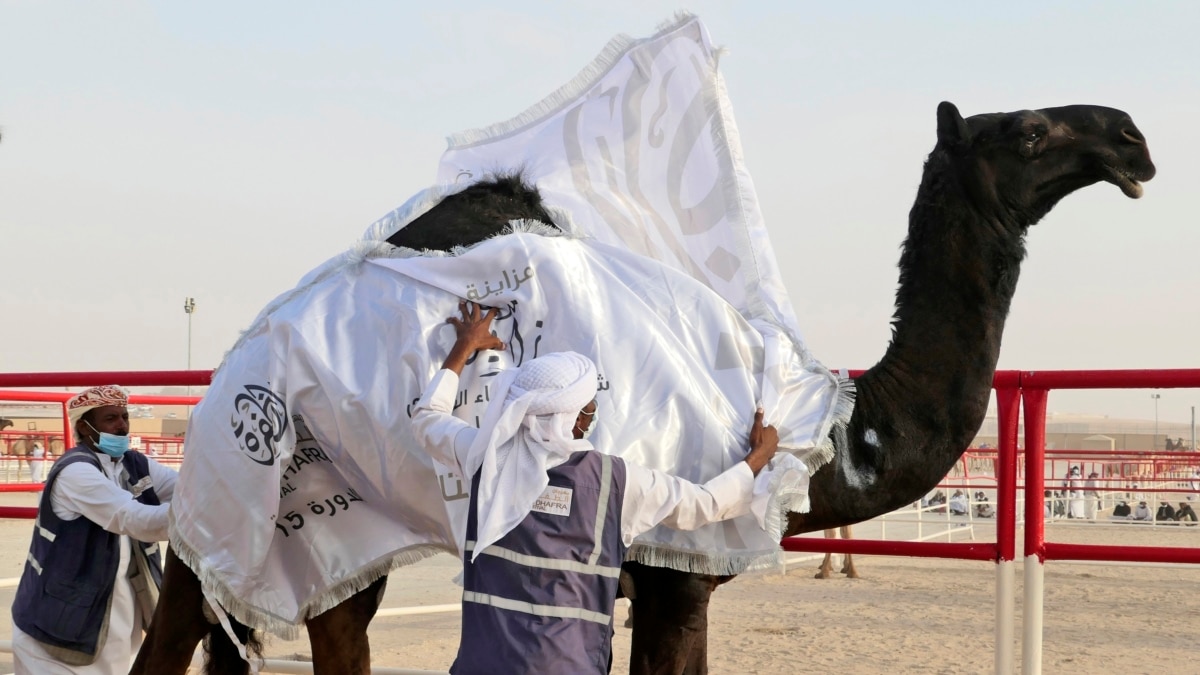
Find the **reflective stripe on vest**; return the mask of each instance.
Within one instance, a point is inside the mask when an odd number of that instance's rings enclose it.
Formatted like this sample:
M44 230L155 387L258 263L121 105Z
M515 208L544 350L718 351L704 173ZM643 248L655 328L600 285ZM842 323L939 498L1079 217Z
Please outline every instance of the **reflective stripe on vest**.
M611 488L612 476L612 458L607 455L601 455L601 483L595 523L594 533L592 541L596 543L588 563L595 565L598 560L602 550L603 532Z
M471 591L464 591L463 601L492 606L499 609L519 612L539 616L559 618L581 619L601 624L607 626L611 623L611 615L578 608L564 607L534 604Z
M533 556L517 552L496 545L492 545L480 552L480 556L490 556L503 559L523 566L544 569L561 570L585 574L591 574L614 578L618 578L622 568L591 564L559 559ZM473 553L475 541L466 541L466 553ZM598 553L590 557L593 561L598 558Z

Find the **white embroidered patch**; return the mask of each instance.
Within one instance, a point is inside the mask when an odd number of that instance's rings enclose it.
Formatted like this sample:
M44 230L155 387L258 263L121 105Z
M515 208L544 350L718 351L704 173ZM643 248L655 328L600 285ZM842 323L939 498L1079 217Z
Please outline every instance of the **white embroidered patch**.
M146 490L153 487L152 481L149 476L146 476L135 483L129 486L129 490L135 498L141 495Z
M548 486L539 498L535 501L531 511L561 516L570 516L573 489L554 486Z

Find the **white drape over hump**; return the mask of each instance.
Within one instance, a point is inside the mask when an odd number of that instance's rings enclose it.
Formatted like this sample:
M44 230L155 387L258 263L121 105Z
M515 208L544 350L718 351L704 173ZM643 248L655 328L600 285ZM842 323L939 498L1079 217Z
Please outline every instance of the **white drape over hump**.
M332 606L392 569L439 551L458 552L465 523L468 481L434 462L414 444L408 412L454 342L453 328L444 323L462 297L502 310L494 327L508 349L482 354L465 369L455 415L475 422L490 401L489 378L540 353L573 349L597 362L601 421L593 438L598 448L701 483L744 458L753 410L761 401L785 446L814 469L827 460L830 426L848 418L851 402L847 386L808 355L801 343L740 151L706 32L696 19L688 17L641 42L618 38L579 78L513 122L455 137L442 163L440 183L371 226L361 243L313 271L267 307L227 356L189 424L186 457L172 509L172 545L199 575L207 593L247 623L293 637L297 623ZM518 166L541 189L564 236L532 223L515 223L515 232L448 255L395 249L382 241L467 182L454 178ZM687 534L660 527L638 539L629 556L642 562L713 574L737 573L755 559L777 552L782 512L805 508L808 470L788 455L760 477L754 514Z

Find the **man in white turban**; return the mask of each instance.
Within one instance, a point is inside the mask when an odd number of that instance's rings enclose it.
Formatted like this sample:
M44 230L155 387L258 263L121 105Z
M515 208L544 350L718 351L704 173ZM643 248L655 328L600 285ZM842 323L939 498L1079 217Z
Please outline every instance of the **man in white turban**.
M41 498L30 550L12 607L14 663L16 674L126 674L153 612L162 576L158 542L167 540L167 514L176 481L176 472L129 449L128 393L116 384L89 388L68 401L68 413L78 445L65 452L49 472Z
M661 523L684 531L744 514L750 511L754 477L777 452L778 432L762 425L762 411L756 415L745 460L702 486L598 452L586 438L597 414L597 370L589 358L570 351L545 355L498 376L491 402L478 429L451 415L463 366L478 350L505 348L489 330L496 311L461 303L462 318L449 318L459 337L419 402L412 419L415 436L436 459L473 478L464 554L462 636L452 675L520 673L607 673L611 664L612 617L621 565L633 538Z

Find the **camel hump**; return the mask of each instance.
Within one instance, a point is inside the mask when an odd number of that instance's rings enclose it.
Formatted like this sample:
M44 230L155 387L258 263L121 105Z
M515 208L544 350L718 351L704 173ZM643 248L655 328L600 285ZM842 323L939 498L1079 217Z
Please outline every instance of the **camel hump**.
M388 238L389 243L418 250L449 250L457 246L469 246L500 233L513 220L535 220L553 226L549 215L543 206L541 195L536 187L526 182L518 171L489 177L478 181L458 192L448 195L424 214L418 217Z

